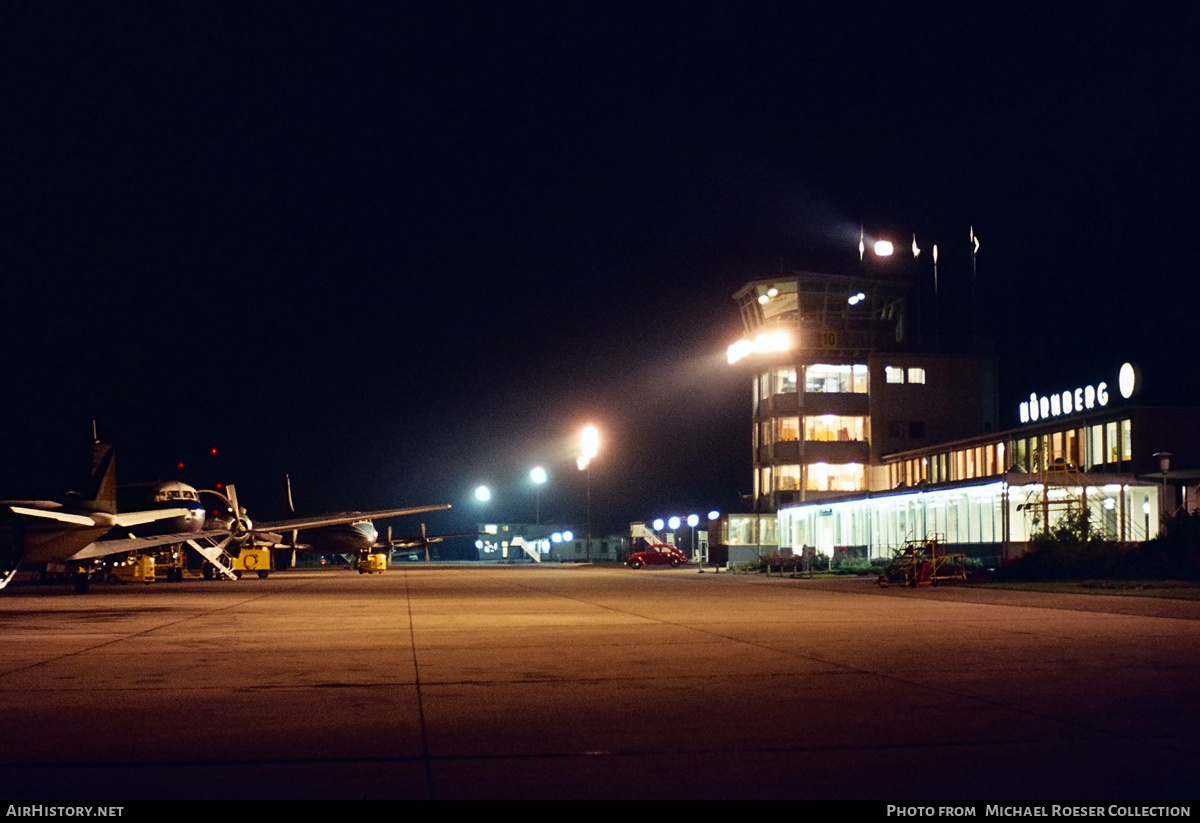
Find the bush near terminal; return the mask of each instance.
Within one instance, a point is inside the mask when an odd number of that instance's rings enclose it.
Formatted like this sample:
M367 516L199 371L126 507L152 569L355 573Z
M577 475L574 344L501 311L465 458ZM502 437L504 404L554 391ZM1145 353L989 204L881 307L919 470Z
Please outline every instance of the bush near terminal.
M1106 594L1132 594L1183 599L1200 599L1200 512L1177 514L1165 520L1163 534L1149 541L1127 544L1102 539L1094 530L1085 515L1072 514L1058 527L1033 539L1028 553L1005 564L995 573L996 585L1051 591L1084 591Z
M1139 543L1121 543L1102 539L1083 515L1071 514L1056 529L1032 539L1028 553L1003 565L991 574L977 561L967 560L968 584L1038 591L1131 595L1200 601L1200 512L1177 514L1165 520L1163 533L1155 539ZM776 552L730 568L735 573L776 575L793 578L818 578L878 575L881 561L837 556L829 560Z
M1102 539L1093 529L1086 515L1071 514L1057 527L1030 540L1030 552L1005 564L998 572L999 579L1033 581L1100 579L1123 580L1139 579L1200 581L1200 513L1181 513L1165 520L1163 535L1142 543L1121 543Z

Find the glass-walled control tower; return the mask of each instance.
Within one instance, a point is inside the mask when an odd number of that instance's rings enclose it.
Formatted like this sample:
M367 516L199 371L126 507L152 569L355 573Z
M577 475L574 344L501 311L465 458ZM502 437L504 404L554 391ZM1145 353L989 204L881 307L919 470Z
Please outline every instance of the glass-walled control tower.
M745 335L729 347L727 360L752 380L754 511L769 512L801 502L844 497L888 486L881 456L934 442L977 434L995 426L996 410L993 361L989 358L949 357L921 351L910 339L909 302L910 280L794 271L786 276L749 283L735 294Z

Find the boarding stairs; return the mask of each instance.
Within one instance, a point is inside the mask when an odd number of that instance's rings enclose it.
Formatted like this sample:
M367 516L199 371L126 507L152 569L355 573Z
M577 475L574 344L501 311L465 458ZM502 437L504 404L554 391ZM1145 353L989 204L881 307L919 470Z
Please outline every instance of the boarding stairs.
M536 563L541 563L541 554L537 547L536 541L532 545L526 541L524 537L518 535L513 537L510 542L510 546L518 547L522 549L528 557Z
M237 579L237 575L232 568L232 558L225 550L230 538L218 542L208 537L202 537L198 539L190 539L185 542L209 562L223 575L230 580Z

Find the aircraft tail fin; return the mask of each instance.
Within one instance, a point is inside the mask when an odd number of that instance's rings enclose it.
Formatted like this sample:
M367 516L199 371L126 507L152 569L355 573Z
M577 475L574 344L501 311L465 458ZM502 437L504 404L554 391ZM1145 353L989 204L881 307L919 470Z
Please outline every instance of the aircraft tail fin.
M95 510L115 514L117 510L117 490L115 456L112 445L95 440L92 447L91 474L92 483L91 496Z

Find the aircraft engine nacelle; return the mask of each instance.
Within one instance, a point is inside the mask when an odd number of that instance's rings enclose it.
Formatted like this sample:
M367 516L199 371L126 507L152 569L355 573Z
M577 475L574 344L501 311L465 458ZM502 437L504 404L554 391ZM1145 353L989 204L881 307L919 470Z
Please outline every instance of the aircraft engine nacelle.
M253 533L253 526L252 521L248 518L243 510L235 520L231 520L229 528L235 540L241 541Z
M253 523L244 513L238 519L231 516L222 518L216 517L210 517L205 521L204 528L209 531L222 530L228 531L236 543L244 543L253 533Z

